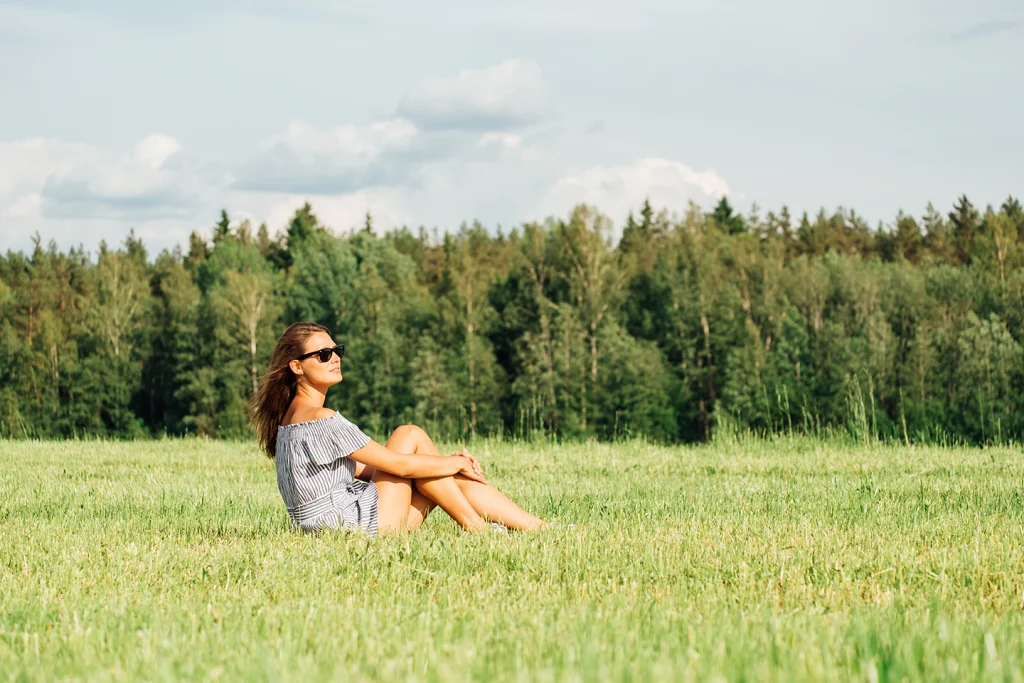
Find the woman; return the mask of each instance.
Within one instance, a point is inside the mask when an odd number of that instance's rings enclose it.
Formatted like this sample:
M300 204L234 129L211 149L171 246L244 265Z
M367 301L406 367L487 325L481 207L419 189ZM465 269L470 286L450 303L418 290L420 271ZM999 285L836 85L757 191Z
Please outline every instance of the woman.
M304 531L319 531L323 526L361 529L372 535L417 529L436 503L467 531L487 530L489 520L497 531L547 528L548 523L526 512L486 482L478 460L464 449L450 457L442 457L422 428L408 425L397 428L383 446L373 441L338 412L323 407L329 387L342 381L340 362L345 346L336 345L326 327L312 322L292 323L275 345L270 365L251 401L251 423L255 426L261 448L275 461L279 489L292 521Z

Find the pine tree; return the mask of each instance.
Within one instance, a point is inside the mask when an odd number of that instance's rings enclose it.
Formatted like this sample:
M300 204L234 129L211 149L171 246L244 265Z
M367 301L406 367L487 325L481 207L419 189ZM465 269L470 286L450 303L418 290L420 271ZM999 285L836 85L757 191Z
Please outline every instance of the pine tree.
M200 263L206 260L211 252L206 242L197 232L193 231L189 237L189 250L184 262L185 267L190 271L194 271Z
M320 227L317 217L312 212L312 207L307 201L295 214L289 223L287 234L287 243L290 250L300 247L302 243L310 238Z
M272 260L272 243L269 235L269 231L265 222L264 222L259 225L256 240L256 245L263 257L268 260Z
M949 214L949 219L952 226L952 235L957 257L961 264L971 263L975 236L981 224L979 213L965 195L961 195L953 209Z
M298 209L290 221L286 233L285 248L280 252L277 264L279 268L288 269L293 265L296 255L311 238L318 232L324 231L317 218L312 212L312 207L307 201L302 207Z
M894 253L915 265L920 263L921 251L923 240L920 228L913 217L905 214L901 211L897 218L894 239Z
M713 211L712 216L716 225L722 230L730 234L737 234L746 232L747 228L746 224L742 217L734 213L733 209L728 201L727 197L723 195Z
M213 234L213 242L216 244L230 236L230 219L226 209L222 209L219 220L215 223Z
M252 225L250 220L246 217L239 225L236 232L236 238L244 247L253 244Z
M1001 212L1010 220L1012 225L1015 226L1017 234L1015 240L1020 241L1024 241L1024 208L1019 200L1014 197L1010 196L1004 202L1001 207Z

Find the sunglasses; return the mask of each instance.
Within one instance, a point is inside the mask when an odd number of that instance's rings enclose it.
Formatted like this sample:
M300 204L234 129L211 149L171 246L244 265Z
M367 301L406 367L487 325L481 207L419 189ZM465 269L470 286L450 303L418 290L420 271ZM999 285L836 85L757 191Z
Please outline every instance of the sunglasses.
M312 356L317 356L320 363L326 363L330 361L333 354L337 354L339 360L344 357L345 344L340 344L333 347L324 348L319 350L310 352L300 356L295 360L303 360Z

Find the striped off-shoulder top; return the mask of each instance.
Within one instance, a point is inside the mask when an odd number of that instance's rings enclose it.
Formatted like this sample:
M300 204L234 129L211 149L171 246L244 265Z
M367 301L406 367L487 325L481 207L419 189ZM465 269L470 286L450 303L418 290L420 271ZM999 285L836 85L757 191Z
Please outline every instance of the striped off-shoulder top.
M377 500L377 485L354 479L356 462L349 455L370 442L370 437L336 411L332 416L279 427L276 444L276 468L278 488L292 522L304 531L319 531L323 526L360 528L372 534L376 534Z

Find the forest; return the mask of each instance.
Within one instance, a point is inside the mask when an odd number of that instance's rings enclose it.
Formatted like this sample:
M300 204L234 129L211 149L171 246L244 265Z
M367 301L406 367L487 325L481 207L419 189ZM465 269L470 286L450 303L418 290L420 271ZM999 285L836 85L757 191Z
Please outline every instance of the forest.
M327 402L380 441L399 424L416 423L441 440L491 436L575 440L643 437L657 443L704 441L718 434L834 433L912 443L1006 443L1024 438L1024 209L1015 197L981 210L961 195L946 212L929 205L921 217L903 213L872 228L860 214L844 208L796 217L787 209L738 213L724 197L716 206L655 211L647 202L615 232L610 218L591 206L505 231L473 223L452 231L400 228L379 235L368 214L364 225L341 233L324 226L307 203L273 236L268 226L231 222L226 210L212 227L212 240L194 231L187 246L151 255L133 232L116 248L61 250L36 238L31 254L11 251L0 257L0 438L141 438L187 435L248 439L246 403L282 330L293 321L314 320L327 326L346 349L343 384L330 392Z

